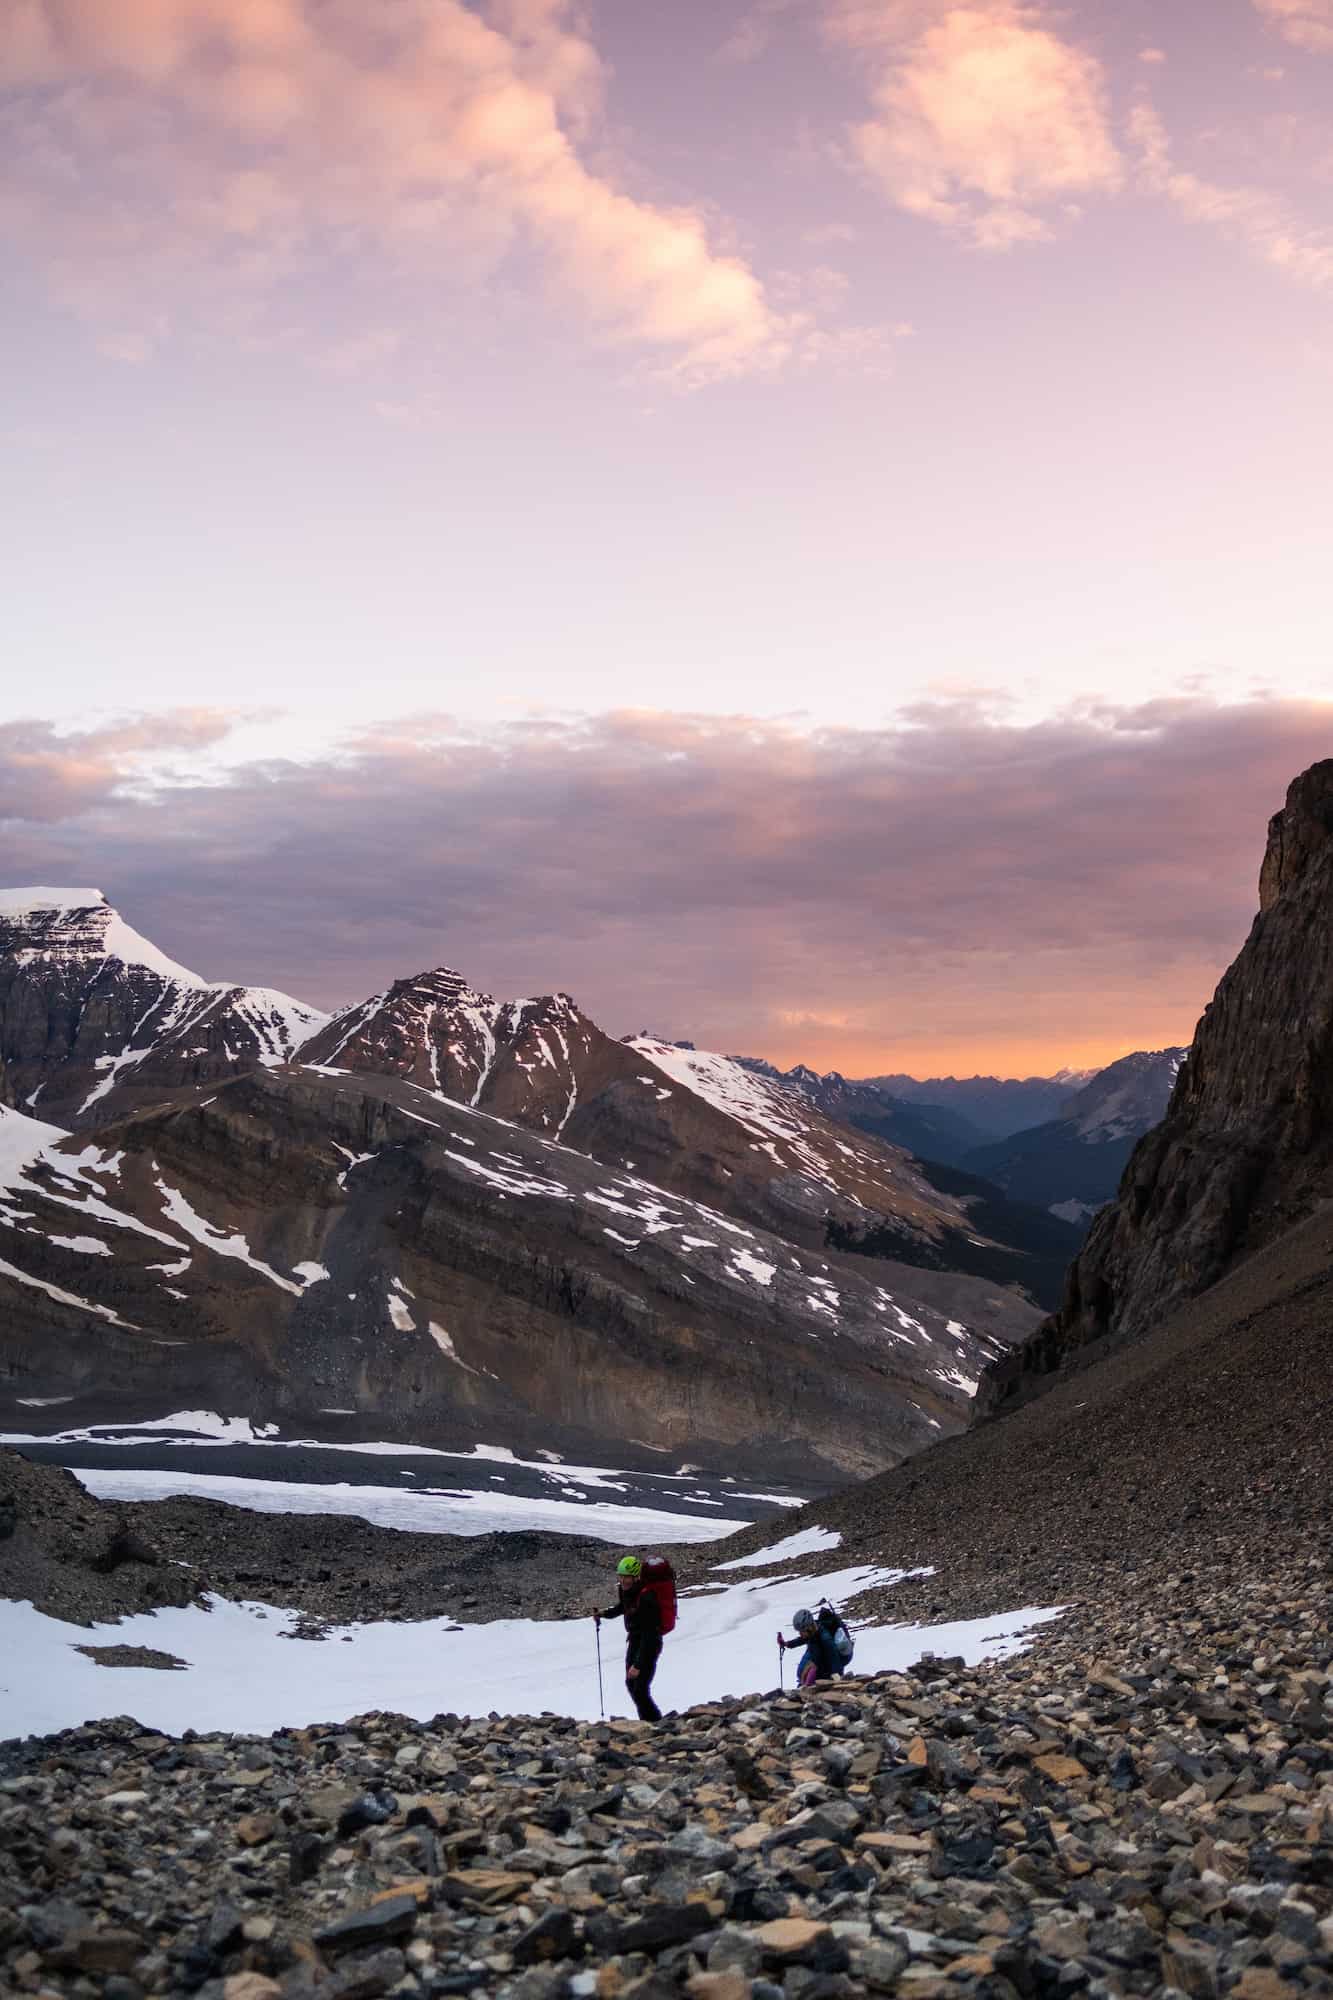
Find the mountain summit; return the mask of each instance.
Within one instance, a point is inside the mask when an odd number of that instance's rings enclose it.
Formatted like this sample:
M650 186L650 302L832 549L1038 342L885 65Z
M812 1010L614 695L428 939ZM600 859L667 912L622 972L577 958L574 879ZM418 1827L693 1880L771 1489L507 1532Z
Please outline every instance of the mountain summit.
M175 1088L201 1085L233 1075L248 1062L270 1067L286 1063L327 1018L320 1011L273 989L211 983L172 960L128 925L97 888L30 888L0 889L0 1056L18 1104L70 1127L100 1123Z

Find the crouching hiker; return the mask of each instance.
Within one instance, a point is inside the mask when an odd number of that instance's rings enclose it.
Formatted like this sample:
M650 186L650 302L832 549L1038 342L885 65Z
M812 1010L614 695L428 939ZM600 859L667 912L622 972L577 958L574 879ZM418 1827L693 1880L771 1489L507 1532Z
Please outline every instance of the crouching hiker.
M616 1604L594 1615L599 1626L603 1619L624 1618L626 1630L626 1686L640 1719L653 1722L661 1720L661 1712L652 1696L652 1682L662 1650L663 1637L674 1628L676 1616L676 1593L674 1572L665 1557L653 1556L644 1561L630 1554L618 1563L618 1596Z
M803 1607L793 1618L797 1637L789 1639L780 1631L777 1642L781 1651L800 1646L805 1648L797 1670L798 1686L808 1687L817 1681L839 1677L845 1672L852 1656L853 1642L844 1621L832 1606L823 1606L818 1616Z

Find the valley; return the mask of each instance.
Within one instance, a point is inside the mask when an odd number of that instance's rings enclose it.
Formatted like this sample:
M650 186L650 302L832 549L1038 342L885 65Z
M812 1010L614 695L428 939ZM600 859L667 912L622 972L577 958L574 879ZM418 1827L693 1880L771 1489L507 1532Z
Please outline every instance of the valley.
M70 1134L9 1106L3 1115L7 1377L0 1448L0 1694L19 1727L0 1751L0 1842L47 1891L0 1932L18 1990L121 1995L103 1968L123 1962L143 1994L216 1989L220 2000L493 1990L502 1999L746 2000L876 1992L1030 2000L1067 1993L1289 2000L1333 1978L1333 1657L1329 1642L1333 1271L1323 1101L1330 1056L1333 763L1299 778L1270 830L1258 920L1189 1049L1132 1056L1077 1088L1057 1121L1002 1137L1010 1188L899 1149L827 1107L848 1089L646 1037L603 1045L569 1002L493 1004L442 973L348 1013L280 1063L245 1053L230 1074L152 1083ZM1129 1155L1046 1317L1003 1277L1018 1184L1074 1146ZM681 1613L659 1673L663 1723L627 1720L616 1658L590 1621L625 1544L661 1547L675 1564ZM772 1629L829 1595L855 1633L854 1674L792 1693ZM124 1855L172 1895L111 1889ZM975 1267L948 1267L961 1236Z

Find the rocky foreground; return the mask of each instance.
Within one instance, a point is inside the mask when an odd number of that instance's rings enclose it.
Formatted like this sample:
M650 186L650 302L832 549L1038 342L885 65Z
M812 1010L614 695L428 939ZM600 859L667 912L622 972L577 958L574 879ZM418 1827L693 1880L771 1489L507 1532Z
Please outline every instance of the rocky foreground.
M773 1693L671 1716L660 1726L441 1716L423 1726L390 1714L260 1738L162 1738L123 1718L0 1749L0 1991L122 2000L194 1991L204 2000L373 2000L376 1995L496 1994L503 2000L823 2000L868 1993L1025 2000L1068 1995L1270 2000L1333 1992L1333 1696L1325 1566L1318 1558L1281 1570L1277 1550L1263 1571L1168 1576L1151 1594L1050 1626L1027 1655L981 1669L925 1658L912 1673L853 1679L807 1696Z

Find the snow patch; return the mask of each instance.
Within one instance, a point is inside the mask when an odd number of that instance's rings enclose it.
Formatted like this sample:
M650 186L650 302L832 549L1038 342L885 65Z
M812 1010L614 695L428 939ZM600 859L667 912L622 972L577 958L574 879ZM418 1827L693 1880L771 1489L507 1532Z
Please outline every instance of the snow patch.
M816 1525L796 1532L777 1544L752 1554L713 1566L716 1572L763 1566L810 1554L821 1553L840 1547L842 1539L840 1532Z
M296 1637L297 1613L256 1603L234 1604L215 1597L207 1605L172 1608L89 1629L46 1618L27 1603L0 1602L0 1686L7 1726L16 1733L51 1733L105 1715L131 1713L145 1726L180 1735L186 1728L262 1735L319 1720L344 1720L369 1710L390 1710L428 1721L444 1703L462 1715L559 1713L595 1721L599 1702L586 1617L459 1626L446 1617L409 1625L395 1621L335 1628L331 1642ZM773 1633L800 1603L827 1596L839 1604L897 1579L901 1572L862 1567L790 1579L746 1580L683 1599L679 1624L664 1655L654 1690L671 1708L767 1690L776 1680ZM1056 1610L1030 1608L995 1617L930 1627L856 1622L856 1667L865 1673L907 1668L929 1647L974 1663L1018 1652L1032 1628L1060 1614ZM184 1672L102 1668L77 1649L90 1644L151 1645L187 1662ZM606 1682L612 1713L627 1713L629 1700L611 1675ZM421 1496L404 1493L392 1496L409 1510Z
M768 1262L756 1256L746 1248L732 1250L730 1269L733 1274L749 1276L765 1287L771 1285L777 1267L775 1263Z
M169 1219L198 1242L218 1255L240 1261L285 1291L300 1296L303 1286L283 1277L268 1265L252 1256L247 1240L238 1232L228 1233L215 1227L198 1214L181 1192L172 1188L158 1175L155 1183L165 1199L164 1206Z

